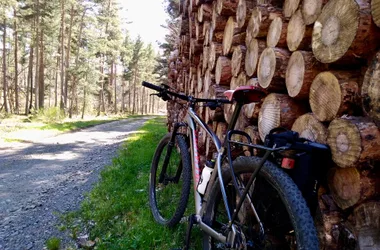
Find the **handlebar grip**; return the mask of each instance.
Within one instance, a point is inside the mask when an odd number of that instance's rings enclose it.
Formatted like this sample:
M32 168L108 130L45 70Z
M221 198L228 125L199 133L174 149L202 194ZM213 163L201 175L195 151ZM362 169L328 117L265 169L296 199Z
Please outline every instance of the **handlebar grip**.
M142 84L143 86L157 91L162 91L162 87L155 85L145 81L143 81Z

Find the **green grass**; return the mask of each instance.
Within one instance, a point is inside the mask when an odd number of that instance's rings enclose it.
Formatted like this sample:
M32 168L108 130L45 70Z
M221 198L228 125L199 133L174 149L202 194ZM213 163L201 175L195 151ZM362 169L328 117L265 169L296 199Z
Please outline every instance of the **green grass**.
M135 134L129 137L123 149L113 161L113 164L101 172L101 179L82 204L80 211L63 216L65 221L63 228L71 231L72 237L78 235L78 232L89 231L90 239L95 241L97 249L162 249L181 248L183 245L187 223L180 224L175 229L170 229L157 224L152 217L149 206L147 189L149 178L150 165L156 146L167 130L163 118L157 118L150 121L145 125Z
M77 121L73 121L58 123L53 123L44 125L38 128L42 130L56 130L62 132L64 132L71 131L96 125L108 122L110 122L120 119L118 118L109 119L99 120Z
M49 239L46 242L46 246L48 250L59 250L60 248L61 240L55 237L53 237Z

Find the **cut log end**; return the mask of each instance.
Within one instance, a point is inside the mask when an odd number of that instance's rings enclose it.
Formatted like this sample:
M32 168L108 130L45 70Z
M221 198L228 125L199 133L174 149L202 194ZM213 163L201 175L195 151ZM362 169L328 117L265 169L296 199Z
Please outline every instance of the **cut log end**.
M300 137L316 142L324 144L328 143L327 142L327 129L322 123L317 120L315 116L311 113L308 113L297 118L292 127L292 130L298 132L300 136Z
M298 8L299 6L300 0L285 0L284 2L283 9L283 13L285 18L290 18L293 14Z
M337 118L332 121L328 129L328 135L327 142L331 149L333 161L339 166L344 168L349 167L355 167L358 163L372 160L376 161L380 159L380 153L378 149L380 148L380 133L378 128L372 121L367 118L361 117L348 117L344 118Z
M320 121L330 121L335 118L341 104L341 95L342 95L338 80L332 73L328 72L323 72L318 75L314 80L310 88L310 95L309 100L311 108L313 112Z
M299 10L295 12L295 13L291 18L288 25L287 34L287 44L290 51L294 51L298 49L299 46L304 38L305 32L305 23L303 19L302 14L300 10Z
M269 28L267 38L267 46L270 47L276 47L280 39L282 33L283 23L281 17L276 17L272 22Z
M297 51L295 52L294 52L290 58L287 69L286 74L286 85L289 96L294 97L298 96L300 92L303 85L305 70L305 64L304 59L301 52Z
M356 35L358 27L359 17L358 4L353 0L345 1L331 0L325 5L314 26L313 33L312 48L314 54L318 60L324 63L332 63L344 56L344 55L350 47ZM345 11L341 11L342 7L343 3Z
M376 124L380 127L380 52L378 52L366 72L361 90L362 99L364 111L374 120ZM380 9L380 3L379 6Z
M360 197L360 174L356 168L334 168L329 171L329 176L328 181L330 190L333 198L336 203L340 208L345 209L354 205L359 201Z
M321 13L323 0L303 0L301 8L303 19L306 25L309 25L314 23L317 19L320 14Z
M380 1L378 0L372 0L371 3L371 11L374 22L379 28L380 26Z
M215 72L215 79L217 84L224 85L229 85L232 75L231 65L231 61L230 59L226 57L220 56L217 61Z
M258 80L260 84L261 87L266 88L269 86L273 77L276 66L276 57L274 52L272 48L268 48L263 51L263 52L260 57L259 63L258 66Z
M261 140L264 141L265 137L270 131L272 129L278 127L282 127L286 128L291 129L292 126L296 118L300 116L306 112L306 108L301 104L296 102L287 95L283 94L278 94L272 93L265 98L263 103L260 109L258 121L258 126Z
M232 45L233 36L234 36L235 25L234 17L230 17L228 20L224 30L223 41L223 55L228 55L230 52Z

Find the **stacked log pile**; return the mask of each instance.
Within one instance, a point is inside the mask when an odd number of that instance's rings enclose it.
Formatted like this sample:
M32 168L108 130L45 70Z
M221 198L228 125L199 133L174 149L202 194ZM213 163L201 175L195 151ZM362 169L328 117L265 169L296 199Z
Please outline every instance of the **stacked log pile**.
M273 128L280 126L297 131L302 137L330 145L334 165L329 171L326 184L319 189L319 208L317 220L321 249L380 249L380 243L380 27L380 0L181 0L182 27L177 50L172 53L169 66L169 84L178 91L198 97L207 98L223 97L223 91L245 85L259 85L270 93L261 102L245 106L236 128L247 131L256 143L261 143L268 132ZM234 106L226 105L213 111L203 107L198 108L199 114L222 139L229 123ZM169 125L184 118L186 111L182 105L171 103L169 110ZM211 157L210 140L204 133L199 133L199 142L207 157Z

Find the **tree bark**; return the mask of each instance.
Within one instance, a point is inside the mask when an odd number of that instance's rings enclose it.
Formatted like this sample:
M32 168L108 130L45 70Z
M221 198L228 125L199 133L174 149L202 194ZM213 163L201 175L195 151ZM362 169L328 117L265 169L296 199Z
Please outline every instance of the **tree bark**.
M231 61L229 58L222 56L220 56L217 61L216 67L216 71L215 75L216 83L220 85L229 85L232 76L231 67Z
M18 114L19 114L19 93L18 74L19 74L18 67L18 32L17 17L16 19L17 13L15 8L14 10L14 45L14 56L15 80L15 113Z
M216 58L218 58L222 53L222 44L214 43L216 42L211 42L209 50L208 64L208 68L212 71L214 71L215 66L216 62Z
M232 75L235 77L237 77L240 72L244 70L244 68L245 60L243 62L243 58L245 59L246 51L246 47L242 45L238 45L233 48L233 52L231 62L232 71Z
M60 108L62 110L64 110L66 105L64 95L65 97L65 64L65 50L64 46L65 36L65 18L64 20L65 14L65 0L62 0L61 3L61 39L60 43L61 47L60 48L61 54L60 71L61 89ZM100 112L100 107L99 109L99 114Z
M360 163L371 161L380 161L380 132L376 125L368 118L360 117L346 117L344 118L337 118L332 121L328 129L328 136L327 141L331 149L332 154L332 158L337 165L343 168L356 166Z
M376 124L380 127L380 50L375 56L371 63L369 65L364 77L363 84L361 88L362 105L364 110L366 114L372 118Z
M3 23L3 65L3 98L4 104L3 102L4 110L7 113L9 113L8 98L7 99L8 92L7 73L7 69L6 50L6 37L7 39L6 30L7 29L6 27L7 21L6 23L6 19L4 16Z
M65 87L64 85L65 90L65 94L64 98L65 108L67 108L68 102L68 96L69 88L68 84L71 76L70 71L68 70L70 67L71 41L72 29L74 17L74 6L72 3L70 14L70 21L68 33L67 45L67 49L65 63L66 70L65 71Z
M198 9L198 21L201 22L207 21L211 21L212 13L212 5L210 4L202 4Z
M39 66L38 81L39 88L38 86L39 101L39 105L38 103L39 109L43 109L44 108L45 90L45 72L44 53L44 38L43 40L44 34L42 30L41 29L40 40L40 48L39 63L38 68Z
M238 0L217 0L216 3L216 8L217 14L224 16L230 16L235 15L238 3Z

